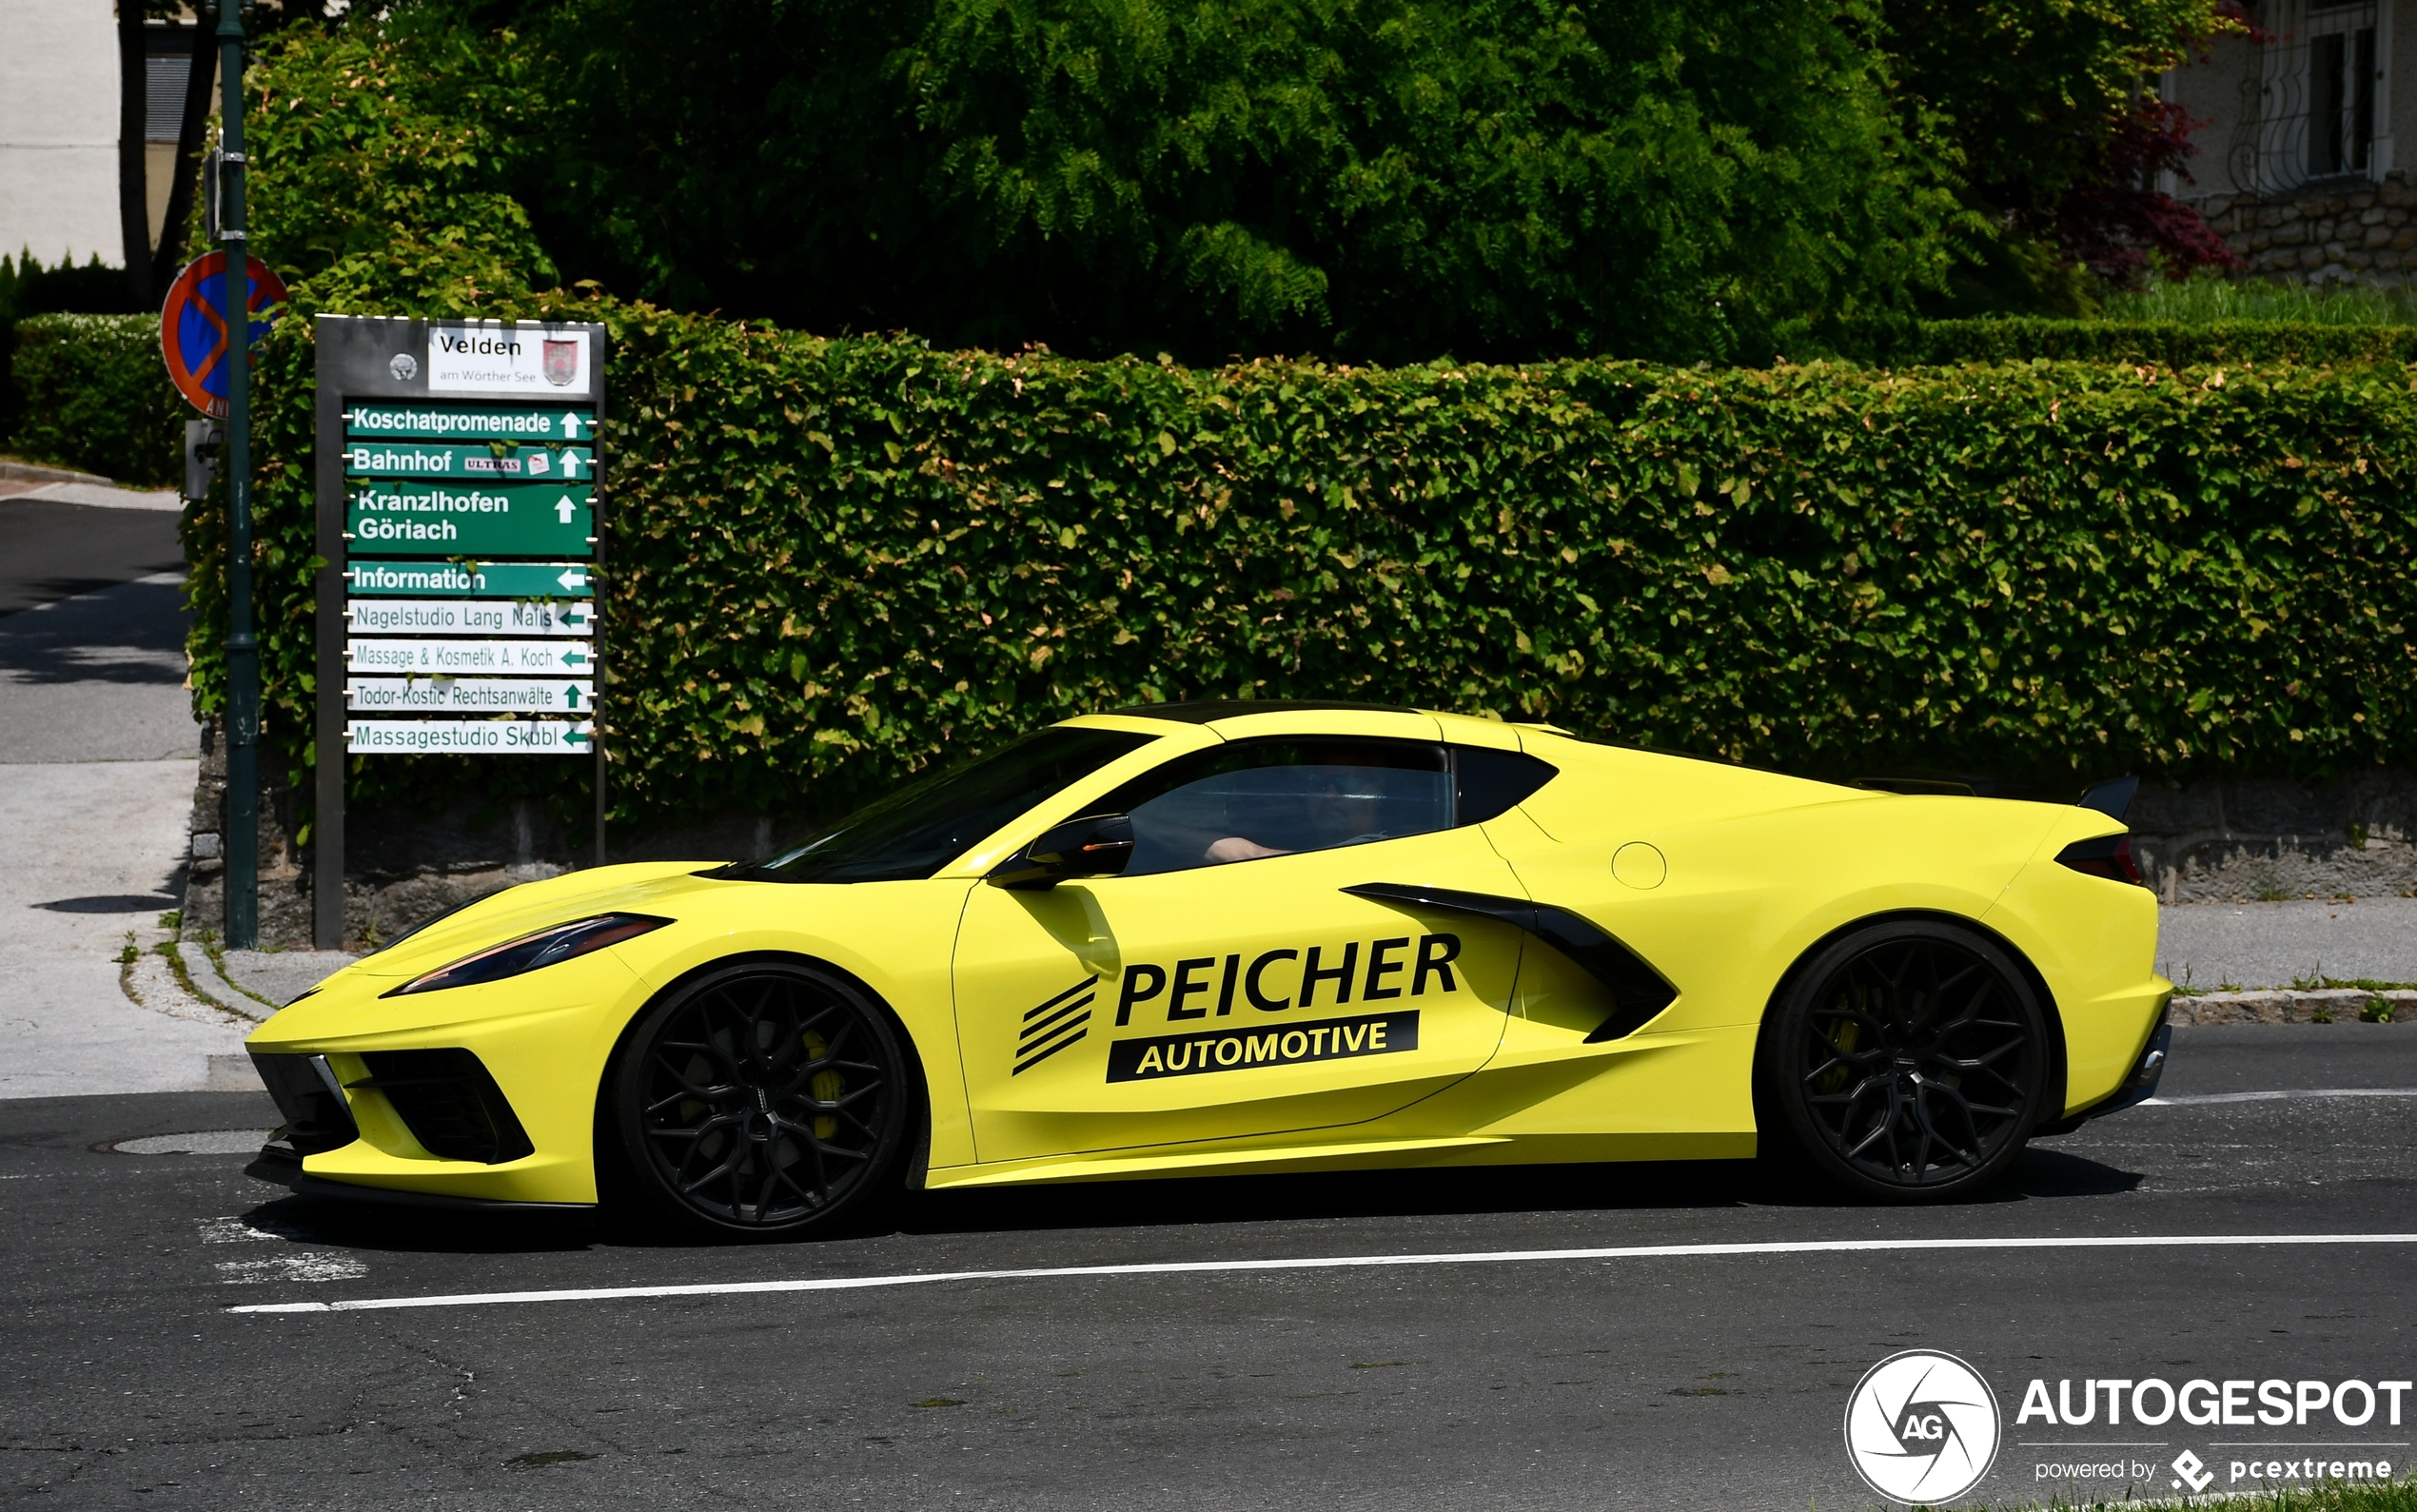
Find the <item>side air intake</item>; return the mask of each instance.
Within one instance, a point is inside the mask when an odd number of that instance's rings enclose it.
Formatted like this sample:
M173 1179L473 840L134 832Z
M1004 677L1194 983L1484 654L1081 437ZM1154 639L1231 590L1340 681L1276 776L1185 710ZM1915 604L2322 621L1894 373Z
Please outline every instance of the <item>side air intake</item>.
M1408 884L1370 883L1341 889L1348 894L1412 908L1484 916L1508 923L1545 942L1592 975L1609 991L1615 1005L1613 1012L1586 1038L1588 1044L1619 1039L1641 1028L1678 997L1677 988L1616 938L1571 911L1521 899Z

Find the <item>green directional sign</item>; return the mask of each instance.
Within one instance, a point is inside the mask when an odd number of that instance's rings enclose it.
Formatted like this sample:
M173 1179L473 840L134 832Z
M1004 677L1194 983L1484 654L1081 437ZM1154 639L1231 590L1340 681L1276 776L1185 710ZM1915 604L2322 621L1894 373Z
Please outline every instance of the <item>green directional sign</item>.
M592 442L595 435L594 410L580 405L561 408L431 403L357 403L344 412L346 438L423 438L439 440L497 441L547 443Z
M349 560L344 572L352 597L549 599L594 597L594 570L588 562L554 562L472 563Z
M593 681L578 680L560 682L537 677L348 677L345 690L347 707L353 711L402 714L586 714L594 708Z
M444 442L424 441L352 440L344 447L344 464L347 475L458 479L477 481L592 482L595 466L593 448L575 446L515 445L501 442Z
M403 556L535 555L589 555L593 549L594 529L590 484L382 481L361 483L350 492L346 506L346 537L356 550L390 552Z
M592 642L582 641L517 639L427 638L422 639L353 638L344 642L344 658L348 671L356 676L592 677L596 664Z
M585 599L552 600L382 597L347 599L344 618L351 635L471 635L490 637L531 636L580 638L593 636L596 620L593 601Z
M400 719L354 719L344 722L345 750L355 754L583 755L594 750L593 723L561 719L506 717L487 720Z

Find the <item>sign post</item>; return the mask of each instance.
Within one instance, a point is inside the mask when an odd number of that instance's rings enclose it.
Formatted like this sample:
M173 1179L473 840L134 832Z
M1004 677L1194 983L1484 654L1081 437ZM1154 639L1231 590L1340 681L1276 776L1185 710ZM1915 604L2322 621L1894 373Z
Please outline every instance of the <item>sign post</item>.
M604 331L599 325L442 322L320 315L316 320L318 505L316 794L313 933L320 949L343 945L346 768L354 755L547 755L583 756L593 764L596 862L605 860L605 769L598 707L601 641L596 582L602 561L597 426L604 412Z
M224 419L223 452L227 483L226 808L225 822L226 943L246 950L257 944L259 665L253 621L252 542L248 467L248 356L250 344L264 335L287 296L278 278L246 256L243 83L245 35L240 4L220 0L215 29L223 85L221 146L206 167L211 235L221 246L185 267L167 296L163 310L163 352L171 380L186 399L211 419ZM208 483L199 437L187 426L187 494L198 499Z
M226 732L227 810L225 832L226 943L235 950L257 946L259 663L253 621L252 544L248 467L248 366L251 281L246 267L243 89L245 38L241 4L221 0L218 7L223 88L220 173L217 201L222 212L220 231L225 259L223 319L226 333L227 421L225 445L228 508L228 636L226 645L228 695Z

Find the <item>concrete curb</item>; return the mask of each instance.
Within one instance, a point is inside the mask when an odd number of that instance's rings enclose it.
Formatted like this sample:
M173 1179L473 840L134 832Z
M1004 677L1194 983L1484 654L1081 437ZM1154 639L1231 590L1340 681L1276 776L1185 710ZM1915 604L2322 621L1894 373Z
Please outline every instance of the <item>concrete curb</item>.
M2174 1025L2333 1023L2360 1021L2372 1012L2388 1010L2388 1022L2417 1022L2417 991L2398 990L2372 992L2357 989L2289 989L2174 996L2166 1022Z
M186 991L169 961L154 950L146 950L121 969L121 986L128 999L139 1007L175 1018L218 1025L248 1022L219 1005Z
M56 501L92 507L129 509L167 513L182 513L185 501L176 490L128 490L114 485L74 481L44 483L11 497L18 501Z
M219 1009L253 1023L264 1021L277 1009L229 981L203 948L190 942L180 942L167 946L185 966L187 976L194 992Z
M34 482L66 482L115 486L110 479L72 470L0 458L0 479Z

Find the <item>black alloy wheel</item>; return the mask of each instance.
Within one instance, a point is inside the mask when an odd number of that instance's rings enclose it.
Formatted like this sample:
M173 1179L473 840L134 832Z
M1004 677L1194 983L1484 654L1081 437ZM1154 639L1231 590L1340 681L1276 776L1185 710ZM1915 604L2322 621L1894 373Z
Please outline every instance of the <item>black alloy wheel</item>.
M2004 948L1972 931L1942 923L1905 921L1876 925L1837 939L1804 966L1778 1004L1761 1047L1761 1126L1793 1136L1794 1152L1822 1175L1867 1196L1898 1201L1931 1200L1960 1194L1991 1182L2017 1158L2035 1125L2047 1116L2051 1062L2046 1017L2037 993Z
M901 1038L883 1011L851 982L796 963L753 961L715 971L685 984L648 1011L629 1038L614 1079L618 1119L629 1178L656 1211L693 1230L745 1236L789 1235L835 1227L895 1188L911 1122L913 1089Z

